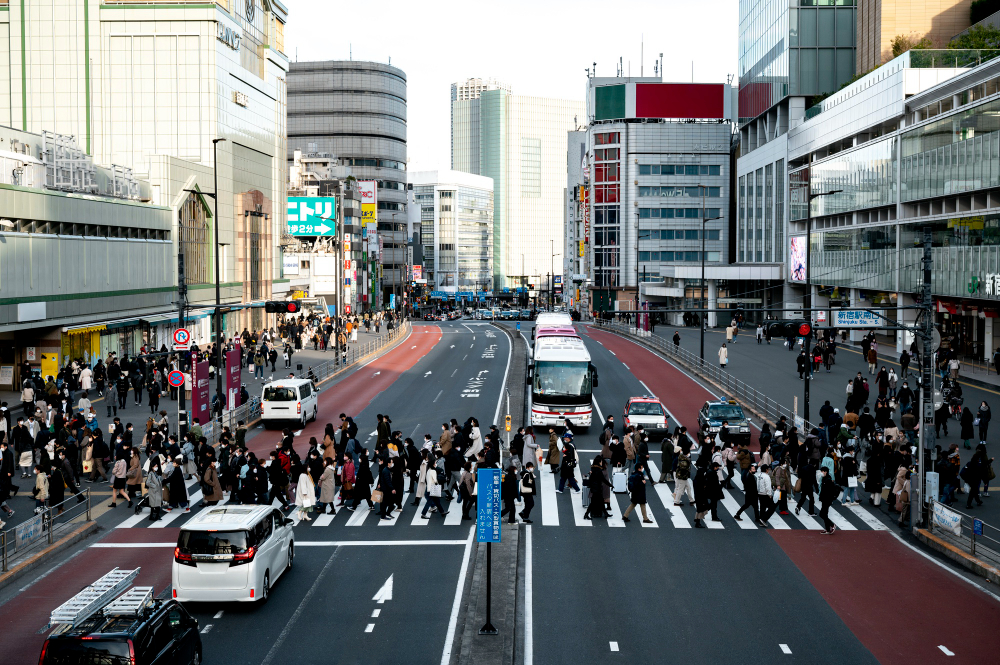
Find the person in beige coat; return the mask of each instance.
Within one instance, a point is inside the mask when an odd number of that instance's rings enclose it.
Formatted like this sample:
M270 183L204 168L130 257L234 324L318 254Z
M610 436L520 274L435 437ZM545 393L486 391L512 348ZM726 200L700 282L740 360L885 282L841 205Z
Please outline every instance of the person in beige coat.
M718 355L721 369L725 369L728 363L728 352L727 347L725 343L723 343L719 350Z
M334 503L336 496L336 465L332 458L324 458L324 468L318 483L320 491L318 502L319 513L326 513L326 506L329 505L331 514L335 514Z
M224 499L223 492L219 478L216 463L213 459L207 464L201 477L204 488L210 490L206 492L203 489L203 500L206 505L215 505Z
M49 496L49 491L48 478L41 464L33 465L36 476L35 481L35 486L33 492L36 503L34 512L37 514L44 511L46 502Z
M622 443L624 448L627 459L628 472L630 476L634 469L636 454L636 448L633 442L634 432L634 427L629 426L626 430L625 434L622 439Z
M442 432L439 439L439 443L442 454L446 456L453 446L451 433L447 423L442 423Z
M554 427L549 426L549 439L547 455L546 454L545 463L549 464L553 474L558 473L561 459L558 435L557 437Z

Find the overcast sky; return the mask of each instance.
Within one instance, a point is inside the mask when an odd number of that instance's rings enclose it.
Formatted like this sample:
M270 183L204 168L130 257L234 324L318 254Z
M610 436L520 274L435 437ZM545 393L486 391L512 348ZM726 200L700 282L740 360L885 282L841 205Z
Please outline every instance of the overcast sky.
M347 59L351 49L355 60L388 61L405 71L408 81L408 152L411 171L450 168L450 84L471 77L496 78L511 84L514 93L583 100L587 69L596 61L598 76L614 76L620 56L627 74L640 75L640 45L644 43L645 75L652 76L654 59L663 52L665 81L691 82L693 61L695 82L725 82L727 75L737 76L738 0L605 0L601 2L550 0L487 2L444 0L382 0L370 3L342 3L329 0L286 0L290 14L285 36L287 53L294 60Z

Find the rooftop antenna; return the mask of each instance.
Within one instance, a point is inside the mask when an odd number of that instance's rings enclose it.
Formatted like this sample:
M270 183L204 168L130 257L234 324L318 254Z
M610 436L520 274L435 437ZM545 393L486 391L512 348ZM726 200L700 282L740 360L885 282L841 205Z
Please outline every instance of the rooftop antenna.
M592 69L594 77L596 77L596 62L597 61L593 62L593 69Z
M663 64L662 66L663 52L659 53L659 65L660 75L661 80L662 82L663 72L662 74Z
M349 43L349 60L353 60L352 53L352 44Z
M590 68L585 68L585 70L587 74L588 80L591 76L591 72Z

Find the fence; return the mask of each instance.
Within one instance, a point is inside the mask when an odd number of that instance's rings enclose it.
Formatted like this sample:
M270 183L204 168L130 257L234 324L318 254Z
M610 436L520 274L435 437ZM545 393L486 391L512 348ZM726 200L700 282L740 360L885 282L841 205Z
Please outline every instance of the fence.
M978 558L991 561L995 565L1000 564L1000 530L970 515L963 513L937 501L933 501L927 531L933 531L953 544L967 551Z
M75 525L92 521L91 504L91 493L89 488L77 495L71 496L59 504L47 507L42 512L35 514L32 518L6 530L0 531L0 560L2 560L1 572L8 572L11 561L49 545L63 532L70 531ZM78 497L83 497L83 501L78 501Z
M784 416L798 427L800 432L811 430L815 425L797 416L793 410L768 397L755 388L737 379L713 362L703 360L697 355L665 339L616 321L597 319L596 324L600 327L639 340L661 352L665 356L694 374L713 383L724 392L727 397L735 400L762 420L774 423Z
M403 320L394 328L363 344L349 345L346 354L338 351L332 359L315 366L308 366L295 372L296 378L310 379L318 386L340 372L350 369L369 356L400 338L410 330L409 320ZM223 427L228 426L234 433L240 421L248 424L258 419L261 413L260 395L255 395L245 404L235 409L223 412L222 416L213 419L211 426L203 426L203 434L211 446L218 442Z

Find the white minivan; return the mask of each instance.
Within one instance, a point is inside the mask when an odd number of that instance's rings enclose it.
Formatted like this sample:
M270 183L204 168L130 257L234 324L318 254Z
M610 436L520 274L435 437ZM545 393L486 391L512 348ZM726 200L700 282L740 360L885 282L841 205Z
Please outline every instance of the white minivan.
M210 601L265 602L270 594L271 585L286 571L292 568L294 556L292 521L271 505L235 505L207 507L182 526L175 549L172 570L173 597L179 601Z
M268 428L272 423L293 422L299 424L300 428L304 427L307 421L316 419L318 411L318 393L310 380L289 378L268 383L263 387L262 396L262 419L264 427Z

